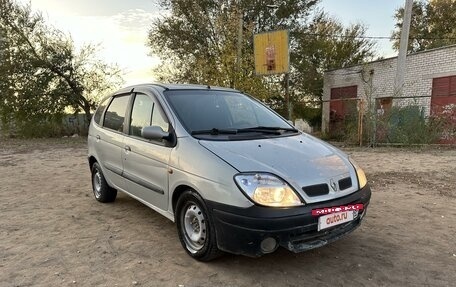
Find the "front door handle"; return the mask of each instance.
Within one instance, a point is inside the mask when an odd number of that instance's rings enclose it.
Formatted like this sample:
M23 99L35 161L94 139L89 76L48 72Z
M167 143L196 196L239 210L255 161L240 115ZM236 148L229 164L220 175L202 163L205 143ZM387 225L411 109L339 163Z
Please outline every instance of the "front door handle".
M130 146L126 146L124 147L125 151L126 151L130 152L131 150Z

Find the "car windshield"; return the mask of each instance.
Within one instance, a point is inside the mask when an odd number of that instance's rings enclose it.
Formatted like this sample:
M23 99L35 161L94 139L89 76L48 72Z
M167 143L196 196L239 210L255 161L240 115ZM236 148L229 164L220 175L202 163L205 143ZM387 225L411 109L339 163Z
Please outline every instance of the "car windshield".
M298 132L280 117L257 101L243 94L235 92L212 90L174 90L166 91L165 95L181 122L190 134L195 135L201 135L208 134L212 136L223 135L241 135L245 136L247 133L275 135L280 135L287 132Z

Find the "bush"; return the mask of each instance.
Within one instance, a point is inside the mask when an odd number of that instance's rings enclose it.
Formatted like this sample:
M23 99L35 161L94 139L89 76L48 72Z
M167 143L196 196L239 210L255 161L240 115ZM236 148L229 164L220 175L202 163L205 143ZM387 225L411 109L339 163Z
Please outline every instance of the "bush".
M379 142L410 144L428 144L436 142L442 133L442 125L439 118L425 118L423 108L416 105L409 105L411 106L399 107L393 107L386 113L378 117L377 124L377 138Z
M357 103L354 101L348 101L344 103L345 114L343 116L335 114L330 114L330 120L328 134L327 133L328 138L334 140L339 141L343 141L350 144L358 142L358 120L359 114L357 108Z
M456 107L451 110L445 110L445 112L436 116L425 117L423 107L416 105L403 106L405 107L394 106L382 115L365 114L363 120L363 143L371 145L378 143L391 143L408 145L413 144L429 144L447 141L451 142L451 139L456 137ZM351 111L343 118L331 121L329 130L328 139L340 141L351 144L358 143L358 115L356 111Z
M44 117L32 117L25 119L11 119L6 122L5 120L1 122L1 128L0 133L4 136L8 137L31 138L50 138L68 136L75 134L83 135L87 135L87 126L84 120L84 116L80 115L76 117L62 114L60 115L55 115ZM70 117L73 121L69 121Z
M321 126L321 122L322 112L320 107L315 108L313 107L304 106L297 104L293 105L293 115L294 119L301 118L307 121L314 129L318 129L319 130Z

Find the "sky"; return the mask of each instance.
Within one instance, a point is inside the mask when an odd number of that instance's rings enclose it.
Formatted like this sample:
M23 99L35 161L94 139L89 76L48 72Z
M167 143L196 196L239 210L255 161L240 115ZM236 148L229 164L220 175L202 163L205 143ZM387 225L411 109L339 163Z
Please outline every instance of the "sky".
M116 63L123 69L126 85L148 82L154 81L153 70L160 62L158 57L150 54L146 45L147 37L147 32L153 19L163 14L156 4L156 0L31 0L32 9L41 11L51 24L57 28L71 35L77 47L90 43L100 44L98 56L109 63ZM328 13L346 25L357 23L362 23L368 27L367 36L390 36L394 26L393 14L396 9L405 3L405 0L322 0L319 5ZM378 56L387 57L395 56L396 52L392 51L390 40L379 40L376 46ZM29 0L20 0L25 3Z
M404 6L406 0L322 0L320 5L328 14L342 22L344 25L348 25L357 23L361 23L368 27L366 36L385 36L389 37L394 29L395 22L393 17L397 8ZM387 39L377 40L376 48L378 56L387 57L397 56L397 52L392 49L392 43Z

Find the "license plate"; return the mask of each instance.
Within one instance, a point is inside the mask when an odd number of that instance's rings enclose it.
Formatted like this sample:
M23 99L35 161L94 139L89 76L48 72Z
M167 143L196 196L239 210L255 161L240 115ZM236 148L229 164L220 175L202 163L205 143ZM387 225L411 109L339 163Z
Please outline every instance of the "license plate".
M331 227L335 226L351 221L357 217L358 213L357 209L356 211L346 211L334 213L329 214L321 216L318 219L318 231Z

